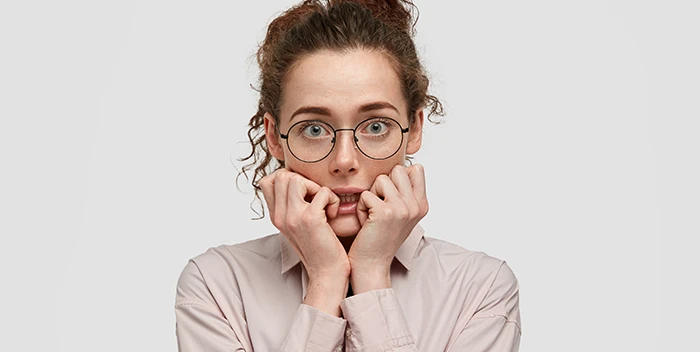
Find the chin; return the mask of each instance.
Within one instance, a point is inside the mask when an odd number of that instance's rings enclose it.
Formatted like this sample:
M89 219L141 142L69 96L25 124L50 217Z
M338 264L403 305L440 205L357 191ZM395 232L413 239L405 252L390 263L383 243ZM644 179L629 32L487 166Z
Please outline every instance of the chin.
M330 226L338 237L348 237L357 235L361 227L359 220L355 214L349 214L347 215L341 215L335 218L328 221Z

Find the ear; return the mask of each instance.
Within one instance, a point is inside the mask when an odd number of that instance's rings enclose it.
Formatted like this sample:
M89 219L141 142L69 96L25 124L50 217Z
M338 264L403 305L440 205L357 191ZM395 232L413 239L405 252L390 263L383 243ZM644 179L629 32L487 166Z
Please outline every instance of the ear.
M275 118L267 111L264 116L264 121L265 135L268 149L272 156L277 159L283 161L284 159L284 150L280 140L276 126Z
M414 121L410 127L407 145L406 153L410 155L411 154L415 154L420 148L422 143L423 127L424 117L423 108L419 108L416 112Z

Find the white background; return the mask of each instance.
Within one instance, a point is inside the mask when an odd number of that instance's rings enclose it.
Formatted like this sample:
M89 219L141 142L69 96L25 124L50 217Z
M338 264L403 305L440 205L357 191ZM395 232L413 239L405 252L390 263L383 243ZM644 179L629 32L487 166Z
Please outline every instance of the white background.
M422 223L429 235L507 260L519 280L523 329L521 351L687 351L698 330L697 269L687 270L696 251L682 240L697 236L699 211L698 124L699 69L697 8L688 1L420 1L417 45L432 78L432 91L444 102L447 114L442 125L426 125L424 147L414 160L426 166L431 211ZM135 1L3 1L0 7L0 256L2 270L0 351L175 351L173 307L176 281L187 260L213 246L251 240L275 231L267 220L251 221L251 188L241 182L242 193L235 188L237 158L245 154L246 123L256 108L254 52L270 19L296 1L169 1L143 0Z

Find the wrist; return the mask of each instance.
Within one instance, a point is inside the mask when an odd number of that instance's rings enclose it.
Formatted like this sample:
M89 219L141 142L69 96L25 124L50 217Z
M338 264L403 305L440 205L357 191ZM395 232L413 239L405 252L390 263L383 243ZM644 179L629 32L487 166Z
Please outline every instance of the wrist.
M337 317L341 316L340 302L346 297L349 279L347 277L341 280L328 278L328 279L317 278L309 280L307 289L307 293L304 299L303 303L311 306L324 312Z
M390 266L383 267L385 266L375 267L367 268L358 267L358 268L353 267L350 279L353 289L353 294L359 294L373 290L389 288L392 287L390 272Z

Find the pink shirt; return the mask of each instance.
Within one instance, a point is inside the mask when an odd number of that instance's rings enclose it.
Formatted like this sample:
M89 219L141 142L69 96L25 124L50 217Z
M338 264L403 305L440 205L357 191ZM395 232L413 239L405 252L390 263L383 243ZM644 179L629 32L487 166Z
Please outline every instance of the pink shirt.
M470 351L518 351L521 333L518 281L506 262L480 252L470 251L448 242L424 236L424 230L418 225L399 249L391 268L392 288L371 291L345 298L340 304L344 318L336 317L302 303L307 288L308 276L296 253L282 234L276 234L233 245L220 245L192 258L185 266L177 283L175 307L177 341L180 352L244 351L248 352L307 351Z

